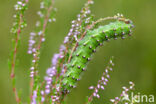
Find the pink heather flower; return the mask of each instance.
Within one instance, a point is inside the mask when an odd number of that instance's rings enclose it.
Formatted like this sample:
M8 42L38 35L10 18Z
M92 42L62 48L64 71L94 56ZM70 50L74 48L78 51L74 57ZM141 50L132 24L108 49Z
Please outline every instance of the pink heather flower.
M31 44L35 44L35 41L33 40L29 40L30 45Z
M59 56L61 55L59 54L54 54L53 58L52 59L52 65L56 66L55 65L57 64Z
M94 89L94 86L90 86L89 89Z
M45 89L45 93L48 94L50 93L50 89Z
M60 90L60 87L56 87L56 89L59 93Z
M45 100L45 98L43 97L41 97L41 102L44 102Z
M63 67L61 71L61 75L63 75L65 72L65 65L63 63Z
M100 78L104 81L105 78L104 77Z
M30 74L30 77L33 78L34 76L34 74Z
M22 2L20 1L18 1L17 4L22 5Z
M107 78L110 78L109 74L108 76L107 74Z
M75 20L74 20L70 23L74 24L75 22Z
M115 97L116 100L119 100L119 97Z
M37 91L35 89L33 92L32 100L31 104L37 104L36 101L37 95Z
M127 87L125 90L126 92L130 90L128 89Z
M107 85L107 83L105 82L102 83L105 85Z
M130 89L133 89L133 86L130 86Z
M36 51L35 47L34 49L33 47L32 52L34 52L35 54Z
M105 72L108 73L108 69L106 69Z
M122 87L125 91L126 87L125 86Z
M57 96L51 96L51 98L53 102L52 104L53 104L61 98Z
M33 32L30 33L31 36L35 36L37 34Z
M28 50L28 54L32 54L32 51L30 50Z
M99 94L98 93L96 97L99 98L100 98Z
M65 55L60 54L59 58L62 59L64 56Z
M26 4L29 0L25 0Z
M108 82L108 80L109 79L105 78L105 81Z
M31 67L30 70L34 70L34 67Z
M46 72L48 74L46 75L53 76L56 74L56 68L54 67L50 68L48 68Z
M110 101L114 103L116 101L114 99L110 99Z
M32 50L34 45L36 42L34 39L34 38L36 35L36 33L32 32L30 34L29 44L28 47L29 45L28 50L28 54L32 54L33 50Z
M104 86L101 86L101 89L104 90Z
M110 72L111 71L114 69L110 68Z
M48 89L50 88L50 85L46 85L45 88Z
M134 83L130 81L129 84L132 84L130 85L134 84Z
M98 93L98 89L95 89L95 93Z
M46 82L47 81L50 81L51 83L52 79L52 78L47 76L48 77L45 77ZM49 74L49 73L48 72L48 74Z
M41 11L38 11L37 13L41 18L44 17L44 16Z
M41 31L39 31L38 33L39 37L43 32Z
M98 84L97 86L98 90L100 88L100 84Z
M23 3L22 6L24 7L26 4Z
M93 96L96 97L96 93L93 93Z
M57 64L57 59L58 61L59 54L55 54L52 60L52 67L48 68L46 72L47 75L45 77L46 84L45 89L45 93L48 94L50 93L50 89L53 79L52 81L53 76L55 76L57 72L55 65Z
M52 22L52 20L50 19L47 21Z
M41 95L44 95L44 91L42 89L41 91Z
M56 22L56 19L54 18L51 20L54 22Z
M30 77L33 77L34 75L34 71L31 71L30 73Z
M62 52L67 49L66 48L64 45L61 45L60 48L60 52Z
M69 31L68 36L71 36L73 34L70 32Z
M37 62L35 61L37 60L32 60L33 63Z
M69 37L65 37L64 42L65 45L69 40Z
M78 41L77 35L74 35L75 40Z
M48 83L50 86L51 82L52 81L47 81L47 85Z

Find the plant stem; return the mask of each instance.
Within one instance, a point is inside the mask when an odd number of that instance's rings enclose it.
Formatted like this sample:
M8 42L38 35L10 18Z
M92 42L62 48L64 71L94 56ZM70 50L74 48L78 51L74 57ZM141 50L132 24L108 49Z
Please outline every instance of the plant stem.
M37 55L33 57L33 60L35 60L35 64L37 64L37 62L39 59L38 55L36 54L41 54L37 52L40 52L42 43L42 38L43 40L46 29L48 21L51 11L53 8L54 0L52 0L52 4L50 6L47 10L47 13L44 19L44 25L43 23L42 33L39 38L39 42L36 48L38 50L33 54L35 54ZM32 101L33 88L34 86L34 78L31 78L30 83L30 97ZM37 73L33 74L36 75L37 75Z
M18 95L18 93L17 89L15 85L15 69L17 57L17 50L19 42L21 31L21 24L23 21L23 15L21 12L20 16L17 30L15 38L15 45L13 51L13 56L11 60L11 72L10 76L12 83L13 90L15 97L17 103L19 104L21 101ZM26 5L28 2L28 0L25 0Z

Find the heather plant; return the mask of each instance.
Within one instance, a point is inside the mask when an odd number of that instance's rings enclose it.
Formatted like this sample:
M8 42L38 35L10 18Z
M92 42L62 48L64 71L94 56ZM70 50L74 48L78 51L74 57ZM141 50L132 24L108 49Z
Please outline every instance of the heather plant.
M39 71L39 65L38 67L42 47L45 40L45 35L47 35L48 24L56 21L55 16L57 10L55 7L55 0L43 0L40 4L40 9L37 13L40 18L35 24L35 28L30 34L30 36L27 53L32 56L32 60L30 70L29 69L30 75L30 95L28 103L35 104L65 104L66 102L65 98L72 90L72 89L77 87L77 82L81 80L82 74L87 70L87 66L88 62L92 59L93 54L96 52L97 48L110 40L121 38L123 39L131 35L133 26L133 22L129 19L126 19L123 15L118 13L117 15L111 17L101 18L97 20L94 17L91 13L90 6L95 2L92 0L88 0L78 15L77 14L77 19L71 22L71 28L68 33L60 47L59 52L53 55L51 67L47 68L46 75L43 81L40 80ZM13 90L17 104L22 104L23 102L21 101L20 94L15 86L16 70L17 63L18 49L20 42L20 37L22 29L26 27L25 12L29 6L27 2L31 3L31 1L26 0L22 0L17 2L15 6L16 14L14 15L15 21L11 30L11 33L14 35L13 40L13 51L11 54L9 63L13 89ZM108 83L110 78L110 73L113 69L114 64L113 61L113 57L111 57L109 62L96 86L90 86L89 89L93 91L91 95L89 95L85 98L86 100L86 104L92 104L95 97L96 98L100 98L99 91L104 90ZM128 95L134 88L134 83L130 81L130 88L123 87L122 93L119 97L115 97L115 99L110 99L110 103L119 104L123 103L124 104L133 104L136 102L126 99ZM107 20L115 20L107 25L100 25L100 23Z

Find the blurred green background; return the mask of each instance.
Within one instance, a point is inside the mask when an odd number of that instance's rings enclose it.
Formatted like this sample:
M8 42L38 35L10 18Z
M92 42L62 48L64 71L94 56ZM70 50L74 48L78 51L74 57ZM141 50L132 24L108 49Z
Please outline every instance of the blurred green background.
M136 85L136 91L142 94L151 95L156 95L156 0L95 0L95 3L92 7L92 11L96 18L112 16L118 13L123 13L125 17L131 18L135 25L133 36L122 41L121 39L107 43L101 48L99 49L100 51L95 54L93 59L88 66L88 70L83 76L82 80L78 83L78 87L72 91L69 95L67 99L68 104L84 104L85 98L84 97L92 93L87 89L91 85L95 85L100 77L111 56L115 56L115 63L114 72L111 73L111 78L108 85L105 90L100 92L101 98L99 99L95 99L96 104L102 104L104 103L109 104L109 99L119 95L121 92L121 87L127 85L129 81L133 81ZM56 0L56 6L58 10L56 18L57 18L57 22L49 25L48 33L46 35L46 41L43 48L41 56L40 67L40 72L42 80L46 70L51 64L51 58L54 53L58 52L59 47L70 28L70 22L74 19L76 19L76 16L80 11L86 1L87 0ZM7 63L11 48L11 39L10 28L12 27L14 10L13 6L16 2L16 0L0 0L0 104L15 104L15 102L9 77L9 72ZM27 54L29 34L35 27L35 23L38 19L36 13L39 9L39 4L41 0L30 0L29 5L29 9L26 13L26 18L28 23L28 27L24 31L21 38L21 46L19 49L19 54L18 58L20 59L17 74L17 87L23 92L22 99L23 101L27 101L29 89L28 90L29 82L28 78L29 76L29 70L31 63L31 56Z

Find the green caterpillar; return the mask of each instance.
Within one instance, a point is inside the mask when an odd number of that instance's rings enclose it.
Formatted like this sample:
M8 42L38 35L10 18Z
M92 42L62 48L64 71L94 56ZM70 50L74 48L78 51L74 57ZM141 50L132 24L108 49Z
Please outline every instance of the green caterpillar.
M64 77L62 82L63 84L63 92L69 92L71 89L72 88L76 87L76 83L80 78L81 73L86 69L87 62L91 59L92 54L96 51L96 49L98 46L104 44L102 43L110 39L117 39L118 37L125 38L125 36L130 35L131 33L131 29L133 26L132 22L130 20L120 21L118 19L118 21L110 23L109 25L101 26L98 28L93 30L89 30L84 38L80 41L79 40L78 46L74 53L72 54L72 58L70 62L67 66L67 71Z

